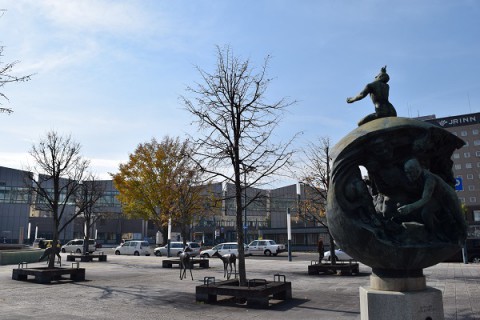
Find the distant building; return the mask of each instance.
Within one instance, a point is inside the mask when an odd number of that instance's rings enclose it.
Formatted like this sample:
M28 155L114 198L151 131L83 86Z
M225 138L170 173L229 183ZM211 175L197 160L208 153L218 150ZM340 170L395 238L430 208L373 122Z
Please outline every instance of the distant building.
M15 243L19 243L18 239L25 239L27 232L30 208L31 198L25 185L25 175L29 173L26 171L0 167L0 242L5 242L12 243L13 239L15 239Z
M468 211L466 216L467 222L471 225L469 232L471 236L480 237L480 113L466 114L441 118L437 118L433 115L417 118L443 128L462 139L466 143L462 148L455 151L452 157L453 163L453 172L456 179L456 188L460 200L466 207Z
M248 243L260 237L268 238L283 243L287 243L287 209L291 209L292 223L292 246L297 249L314 249L320 236L325 236L326 230L317 221L303 219L297 208L303 204L306 209L305 186L301 189L300 195L297 195L296 184L270 190L248 188L242 195L242 204L247 203L247 209L243 211L245 239ZM11 243L32 243L35 237L51 239L53 235L53 220L50 212L46 210L39 210L39 203L30 194L25 184L25 176L32 174L26 171L0 167L0 241ZM158 230L154 223L140 219L128 219L123 215L121 205L116 197L118 193L111 180L101 180L105 187L104 195L97 203L97 218L90 233L102 245L116 245L123 239L146 239L155 244ZM199 212L191 228L190 240L201 241L207 245L227 241L236 241L236 213L235 190L233 184L212 183L207 190L218 199L222 199L221 204L212 208L205 207L204 212ZM84 238L84 218L79 216L58 235L62 243L75 238ZM67 205L64 219L71 217L76 209L73 202ZM176 226L172 226L172 234L176 234Z

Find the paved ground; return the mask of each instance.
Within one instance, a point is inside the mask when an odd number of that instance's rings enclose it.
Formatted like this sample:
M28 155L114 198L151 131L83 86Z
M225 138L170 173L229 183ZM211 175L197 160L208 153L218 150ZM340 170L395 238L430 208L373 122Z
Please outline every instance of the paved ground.
M286 256L247 258L247 278L273 279L273 274L278 273L285 274L288 281L292 282L293 299L287 303L274 301L268 309L257 309L239 305L228 299L220 301L216 306L195 302L195 286L202 284L204 276L212 276L219 280L223 279L223 264L218 258L210 259L210 269L193 269L193 279L179 280L179 268L168 269L161 266L162 257L137 257L108 255L108 262L80 263L86 270L86 277L88 281L75 283L67 281L48 285L42 285L31 282L15 281L11 279L12 271L17 266L0 266L0 319L33 319L40 320L73 319L106 319L125 320L160 319L291 319L360 319L359 294L359 286L368 286L369 282L370 268L362 265L358 276L316 275L311 277L307 273L307 267L316 256L312 254L297 253L293 255L293 261L289 262ZM443 263L425 270L428 285L442 290L444 298L445 319L480 319L480 264ZM28 266L45 266L45 263L35 263Z

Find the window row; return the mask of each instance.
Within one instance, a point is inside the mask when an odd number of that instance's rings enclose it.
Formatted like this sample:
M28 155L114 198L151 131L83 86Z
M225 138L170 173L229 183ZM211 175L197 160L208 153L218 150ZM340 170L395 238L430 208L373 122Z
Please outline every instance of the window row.
M469 201L470 205L472 203L477 203L477 201L476 197L469 197ZM463 197L459 197L459 200L463 203L465 204L466 203L466 199Z
M473 164L471 163L465 163L463 167L466 169L471 169L473 168ZM462 164L454 164L454 169L457 170L461 170L462 168ZM480 162L477 162L476 165L477 168L480 168Z
M467 130L463 130L460 132L460 136L464 137L469 135ZM472 129L471 132L472 135L478 135L479 133L479 129ZM458 136L458 133L456 132L451 132L455 135Z

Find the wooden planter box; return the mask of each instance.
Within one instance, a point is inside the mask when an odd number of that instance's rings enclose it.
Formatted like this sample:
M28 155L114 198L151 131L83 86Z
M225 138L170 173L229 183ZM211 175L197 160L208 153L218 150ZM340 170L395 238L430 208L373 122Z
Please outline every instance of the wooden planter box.
M71 281L85 281L85 268L79 268L76 262L77 267L67 268L51 268L45 267L33 268L23 267L27 265L21 263L17 269L13 269L12 276L12 280L27 281L29 276L33 276L35 282L43 284L48 284L52 281L65 280L63 276L68 274Z
M264 279L250 279L247 286L239 286L239 279L234 279L217 282L216 283L214 277L206 277L204 280L204 284L196 287L196 301L207 303L213 303L217 302L217 296L219 295L235 297L237 299L242 299L246 300L248 306L255 306L265 308L269 306L269 299L284 300L288 300L292 298L291 282L285 282L285 275L274 275L274 281L268 281Z
M318 264L317 261L312 261L308 268L308 275L317 275L321 273L324 274L335 274L339 272L341 276L342 275L351 275L359 273L359 264L355 262L350 261L347 263L337 263L333 265L330 263L324 263Z
M107 260L107 255L106 255L102 252L97 253L99 254L90 254L86 255L82 254L78 255L79 254L71 254L67 255L67 261L76 261L77 259L81 261L82 262L90 262L96 259L100 262L106 262Z
M201 259L191 259L190 263L192 264L192 269L196 263L197 264L198 264L200 268L209 268L209 259L203 258L199 258ZM165 268L172 268L174 264L178 264L180 267L180 259L164 259L162 262L162 267Z

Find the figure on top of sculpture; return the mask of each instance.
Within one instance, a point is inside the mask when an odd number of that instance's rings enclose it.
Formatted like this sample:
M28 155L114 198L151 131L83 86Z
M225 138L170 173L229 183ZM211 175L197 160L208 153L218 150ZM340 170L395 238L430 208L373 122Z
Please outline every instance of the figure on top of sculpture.
M370 114L362 119L358 123L358 127L368 122L379 118L388 117L396 117L397 115L396 111L393 105L388 101L389 95L389 87L388 82L390 78L386 71L386 66L381 68L380 73L376 76L374 81L366 85L366 87L356 96L347 98L347 103L352 103L356 101L360 100L364 98L369 94L375 107L375 113Z

